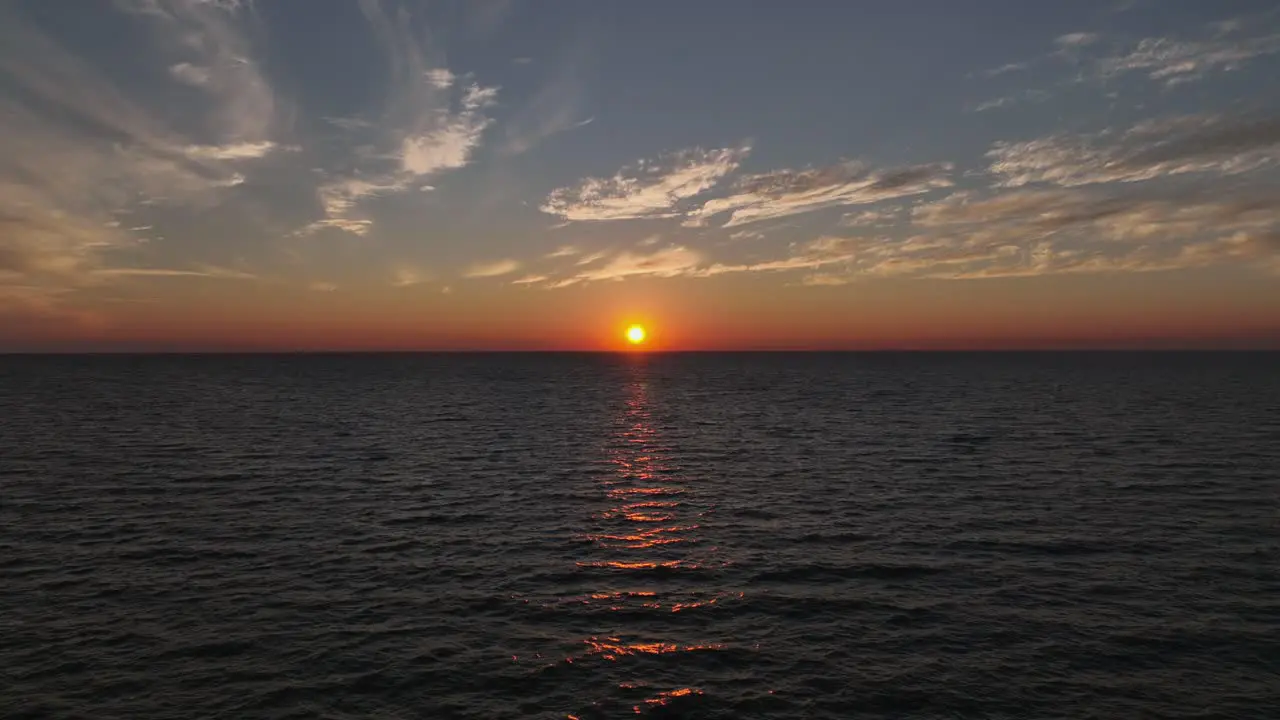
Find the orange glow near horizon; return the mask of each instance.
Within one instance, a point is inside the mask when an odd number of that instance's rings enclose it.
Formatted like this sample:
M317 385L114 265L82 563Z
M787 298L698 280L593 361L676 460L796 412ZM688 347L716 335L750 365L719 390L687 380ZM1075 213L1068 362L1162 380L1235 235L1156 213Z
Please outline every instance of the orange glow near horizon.
M447 295L416 288L297 293L275 285L233 286L212 285L199 294L184 286L157 288L155 296L86 297L84 314L20 325L0 307L0 351L6 352L495 351L596 351L634 355L691 350L951 350L1137 348L1280 348L1280 293L1235 275L1216 293L1208 282L1190 286L1143 275L1116 285L1085 277L1043 279L1041 283L997 281L987 284L868 282L857 286L856 303L840 288L784 287L773 293L755 293L742 278L675 283L619 283L542 293L464 286ZM633 325L646 331L642 344L633 344L626 334Z

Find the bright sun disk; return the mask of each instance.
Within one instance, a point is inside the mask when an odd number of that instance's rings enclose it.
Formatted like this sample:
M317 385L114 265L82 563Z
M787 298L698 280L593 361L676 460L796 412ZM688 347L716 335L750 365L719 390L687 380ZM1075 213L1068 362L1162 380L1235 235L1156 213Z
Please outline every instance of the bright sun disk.
M646 332L642 325L632 325L626 329L626 338L629 343L634 344L640 344L646 339Z

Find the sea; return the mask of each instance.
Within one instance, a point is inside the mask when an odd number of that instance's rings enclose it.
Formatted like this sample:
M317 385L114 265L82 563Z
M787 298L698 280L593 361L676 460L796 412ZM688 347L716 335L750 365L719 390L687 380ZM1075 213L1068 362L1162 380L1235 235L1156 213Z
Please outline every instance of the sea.
M760 718L1280 718L1280 355L1260 353L1044 353L920 353L204 355L0 356L0 717L113 719Z

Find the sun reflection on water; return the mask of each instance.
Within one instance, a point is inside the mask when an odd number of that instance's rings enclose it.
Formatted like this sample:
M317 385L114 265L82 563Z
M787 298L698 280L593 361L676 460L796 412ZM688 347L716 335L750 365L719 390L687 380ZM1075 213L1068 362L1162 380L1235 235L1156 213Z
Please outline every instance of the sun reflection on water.
M666 629L674 614L710 610L730 596L722 591L705 588L716 552L704 542L697 490L683 476L672 444L654 417L645 364L631 365L625 400L615 418L604 452L612 472L599 481L604 505L589 514L590 527L578 536L587 542L584 556L574 563L592 582L601 583L595 590L566 600L568 604L603 620L599 633L586 637L565 662L576 665L592 661L618 664L621 671L635 674L636 683L623 683L619 688L645 688L646 698L630 693L625 702L637 713L645 714L679 699L700 697L704 692L667 675L672 666L643 659L725 650L725 645L686 635L688 631Z

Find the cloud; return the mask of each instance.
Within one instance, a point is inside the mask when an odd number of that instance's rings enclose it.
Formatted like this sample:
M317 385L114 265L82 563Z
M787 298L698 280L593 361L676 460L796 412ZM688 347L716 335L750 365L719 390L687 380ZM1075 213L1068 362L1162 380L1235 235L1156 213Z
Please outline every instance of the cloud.
M425 72L428 82L434 87L438 89L446 89L452 86L456 79L456 75L446 68L433 68Z
M373 222L368 219L340 218L328 218L316 221L299 230L296 234L302 235L311 234L323 229L333 229L342 231L353 235L364 236L368 234L372 228Z
M1037 88L1029 88L1016 93L1003 96L974 104L967 107L966 111L976 113L1009 108L1013 107L1022 103L1035 102L1043 102L1053 97L1050 92Z
M391 127L402 172L422 176L465 166L479 143L481 134L493 122L482 112L494 103L499 88L483 86L457 75L438 62L428 61L427 52L418 40L411 15L402 11L392 20L376 0L361 0L360 6L376 39L386 55L389 78L388 102L384 113L387 126Z
M802 280L802 284L809 286L841 286L849 284L855 279L851 276L846 274L832 273L816 273L805 276Z
M218 144L261 142L272 138L279 111L279 101L254 57L249 28L253 13L251 3L202 0L170 0L160 3L150 0L116 0L119 6L135 13L150 24L155 43L176 61L167 68L175 80L198 89L205 96L204 131Z
M579 278L586 281L605 280L615 280L630 277L640 276L673 277L684 273L702 261L702 256L694 250L681 246L671 246L648 253L624 251L615 255L600 266L580 272Z
M410 179L392 175L369 180L361 178L344 178L322 185L316 192L326 217L302 228L297 234L310 234L322 229L331 228L362 236L368 234L372 227L372 220L355 214L358 204L363 198L388 193L407 191Z
M403 11L390 18L377 0L361 0L360 7L387 61L389 85L382 122L376 124L360 118L332 118L327 121L344 130L374 134L373 149L355 163L361 171L329 174L316 193L325 217L303 227L295 234L309 234L328 228L363 236L372 231L373 219L357 208L365 198L403 193L411 190L430 191L436 187L424 181L471 164L493 119L487 113L495 104L499 88L484 86L429 59L414 30L412 17Z
M241 160L262 158L279 147L275 143L267 141L260 142L248 142L234 143L218 146L202 146L198 145L190 146L185 149L186 156L197 159L218 160Z
M1066 274L1158 272L1232 263L1273 271L1280 270L1280 209L1266 192L1239 194L1208 187L1161 195L1114 194L1097 188L1016 189L993 193L961 192L914 208L907 237L864 235L828 239L825 246L800 252L788 260L736 267L754 269L811 266L818 270L803 279L808 285L841 285L867 278L920 278L968 280Z
M1243 231L1211 240L1187 245L1180 250L1179 259L1188 265L1195 266L1216 264L1221 262L1236 261L1257 264L1273 273L1280 273L1280 225L1265 230Z
M1010 63L988 70L983 73L986 77L995 77L1013 72L1025 71L1030 65L1024 62L1018 62L1016 63Z
M596 221L678 217L682 212L680 204L712 188L726 175L735 170L750 152L749 146L708 150L696 148L665 155L651 161L643 160L633 166L624 167L610 178L587 178L576 185L554 190L540 208L542 212L558 216L570 221Z
M485 278L496 277L509 274L518 270L521 266L521 262L511 259L505 259L486 263L481 263L471 266L464 274L465 277L472 278Z
M1235 70L1258 58L1280 53L1280 33L1248 38L1227 37L1220 34L1216 37L1200 41L1183 41L1170 38L1149 38L1141 40L1127 53L1101 59L1098 64L1099 73L1105 78L1134 72L1145 73L1148 78L1173 85L1203 77L1212 72Z
M595 263L607 257L610 253L606 250L601 250L586 254L585 254L578 258L574 264L578 266L583 266Z
M1071 76L1061 84L1069 87L1087 79L1103 83L1127 75L1136 75L1160 83L1169 88L1203 78L1215 73L1238 70L1262 58L1280 53L1280 33L1246 35L1247 28L1271 26L1274 13L1264 12L1249 18L1235 18L1208 24L1210 33L1198 39L1183 39L1171 37L1149 37L1129 44L1119 51L1108 54L1102 50L1102 35L1089 32L1076 32L1057 36L1053 42L1053 50L1031 61L1008 64L982 73L989 78L1047 63L1069 69ZM1017 99L1014 95L977 104L972 111L981 111L1011 106Z
M1054 42L1059 48L1068 49L1085 47L1097 43L1100 38L1099 34L1086 32L1075 32L1058 36Z
M367 197L400 193L411 190L432 191L436 186L422 183L424 179L466 166L479 143L481 134L492 121L479 113L492 103L496 90L471 84L462 91L457 111L443 110L434 113L429 129L405 135L399 140L399 148L395 155L399 166L382 172L355 176L339 176L320 186L316 193L326 217L302 228L297 234L309 234L325 228L332 228L363 236L372 229L372 219L357 212L359 203Z
M472 84L463 93L460 109L455 113L442 115L425 130L407 135L401 142L400 158L404 172L420 177L463 167L468 163L474 150L479 144L482 133L493 121L480 112L491 105L497 92L496 88L487 88Z
M620 170L613 178L587 178L577 185L553 191L540 209L570 221L684 218L685 226L698 227L708 225L711 218L728 213L725 228L789 216L835 206L865 204L917 194L951 185L949 164L920 165L888 170L874 170L857 163L807 170L782 170L743 177L734 184L729 195L697 203L694 199L717 186L724 177L736 170L751 149L746 146L737 149L687 150Z
M649 251L626 250L594 260L590 263L577 263L578 270L569 276L557 278L541 276L523 279L517 282L543 285L550 288L562 288L584 283L644 277L659 278L705 278L733 273L776 272L810 269L847 263L852 257L841 239L822 238L803 245L792 255L778 259L732 264L711 262L703 253L681 245L673 245Z
M547 258L556 258L572 256L577 254L580 252L575 246L565 245L557 248L545 256Z
M546 282L549 278L545 275L538 275L528 275L512 281L512 285L529 284L537 284Z
M173 114L152 95L136 95L115 84L93 64L25 21L13 6L0 7L0 79L9 90L0 95L0 113L5 119L5 131L0 139L0 240L0 282L33 284L52 289L86 286L128 276L132 268L109 268L107 250L135 247L142 241L122 227L117 215L143 205L211 207L227 197L227 190L245 182L246 163L279 148L268 135L274 124L274 98L252 60L238 10L229 6L181 0L161 4L122 0L118 5L133 12L127 18L149 24L153 32L142 37L172 59L160 65L181 81L199 86L196 101L186 101L197 112L180 128L173 124ZM184 272L213 276L214 272L198 269Z
M883 208L866 210L844 214L841 219L840 224L845 227L877 226L884 225L897 221L901 217L902 207L887 207Z
M675 245L646 252L627 250L613 254L597 253L574 264L580 269L570 276L528 281L534 283L540 282L550 288L561 288L584 283L642 277L657 277L668 278L692 274L706 259L699 253L686 247Z
M508 117L504 125L504 140L501 148L504 153L515 154L526 152L552 136L590 124L595 118L585 116L582 81L577 70L578 66L585 63L585 59L567 59L562 61L550 80L542 84L518 110Z
M1225 194L1215 188L1152 196L1123 195L1082 188L1016 189L987 193L964 191L916 207L909 216L908 235L899 238L897 229L879 234L823 237L795 246L787 256L740 262L713 261L698 251L678 244L650 252L629 250L578 262L566 276L552 274L522 278L521 282L557 288L598 281L638 277L705 278L741 273L776 273L808 271L801 282L810 285L841 285L867 278L974 279L1062 274L1154 272L1232 263L1280 271L1280 209L1268 194ZM871 215L854 221L862 229L892 215Z
M802 246L799 252L789 257L775 260L730 265L722 264L714 264L698 272L698 276L707 277L732 273L755 272L772 272L819 268L832 265L847 264L854 259L849 242L843 238L823 237Z
M1141 123L1123 134L1059 135L1030 141L996 143L987 154L991 161L989 171L999 177L1000 186L1015 187L1036 183L1074 186L1113 182L1136 182L1191 173L1240 174L1275 164L1280 158L1280 118L1244 120L1209 116L1184 116L1162 121Z
M1150 197L1107 194L1092 190L1058 188L1037 190L1019 189L985 197L965 192L914 209L913 222L920 233L905 242L885 242L866 247L859 271L868 274L891 274L965 278L1024 276L1058 273L1159 271L1220 263L1266 261L1268 252L1279 255L1280 247L1269 246L1265 240L1280 231L1280 211L1266 194L1218 196L1213 188L1167 196Z
M25 213L15 212L11 209L0 210L0 280L32 282L38 280L53 280L63 282L74 282L78 276L97 264L96 252L101 248L121 242L112 239L116 236L94 227L80 224L73 220L43 213L39 209L31 208Z
M1109 194L1078 189L1055 188L1051 189L1020 189L984 197L971 193L958 193L939 201L918 207L913 212L913 222L917 227L951 229L964 225L988 238L1005 239L1020 236L1034 241L1065 230L1085 231L1087 235L1104 241L1157 241L1171 243L1194 238L1203 233L1226 234L1264 229L1280 224L1280 211L1265 194L1215 196L1211 189L1154 197Z
M358 131L367 130L373 127L373 123L367 120L357 118L325 117L324 121L334 126L344 130L353 132Z
M402 265L393 269L392 274L392 285L396 287L408 287L420 284L425 282L429 279L426 275L416 268Z
M736 183L734 195L709 200L690 216L689 225L704 226L711 217L724 213L731 213L723 227L730 227L838 206L867 204L889 199L919 194L952 185L948 177L953 166L947 164L921 165L889 170L873 170L855 162L826 168L800 171L784 170L746 177Z
M971 112L983 112L1004 107L1012 106L1016 103L1016 99L1011 96L1005 96L978 103L971 108Z
M180 82L197 87L201 87L209 83L211 75L209 69L196 66L187 62L181 62L169 67L170 75Z
M325 281L314 281L308 284L308 289L315 292L333 292L338 289L338 285Z
M195 269L143 268L107 268L94 271L94 275L102 277L199 277L219 279L252 280L258 279L257 275L251 273L215 266L201 266Z

